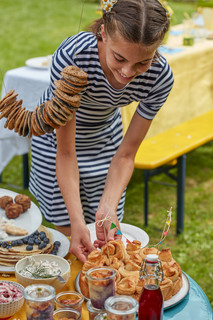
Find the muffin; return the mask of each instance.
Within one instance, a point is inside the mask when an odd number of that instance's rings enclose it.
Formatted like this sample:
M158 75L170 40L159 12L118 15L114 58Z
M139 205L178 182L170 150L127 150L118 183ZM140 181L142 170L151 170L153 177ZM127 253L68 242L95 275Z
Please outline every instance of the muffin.
M16 204L18 204L22 206L23 208L23 212L24 212L30 208L31 206L31 200L29 196L22 194L18 194L15 198L14 200Z
M20 205L16 203L11 203L7 205L5 209L5 213L8 219L14 219L18 217L23 211L23 207Z
M9 204L13 203L13 198L9 196L4 196L0 198L0 208L5 209L5 207Z

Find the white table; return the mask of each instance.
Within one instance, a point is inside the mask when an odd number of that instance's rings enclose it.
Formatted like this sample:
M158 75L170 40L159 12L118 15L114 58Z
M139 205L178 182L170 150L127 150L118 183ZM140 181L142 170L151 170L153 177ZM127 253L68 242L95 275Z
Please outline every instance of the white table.
M7 71L4 77L1 96L2 99L9 90L14 89L17 94L18 92L18 99L23 99L23 104L28 110L33 111L35 107L38 103L39 99L46 88L49 84L50 80L50 68L41 68L21 67ZM30 140L28 137L24 137L20 136L12 130L5 129L4 126L6 120L4 117L0 122L0 175L4 169L11 159L16 155L27 155L30 149Z

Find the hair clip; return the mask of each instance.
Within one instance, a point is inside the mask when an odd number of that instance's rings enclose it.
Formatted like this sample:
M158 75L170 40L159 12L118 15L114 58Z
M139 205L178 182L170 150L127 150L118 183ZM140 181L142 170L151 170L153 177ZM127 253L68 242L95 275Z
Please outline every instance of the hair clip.
M103 10L106 12L110 12L113 7L117 2L119 0L102 0L103 2Z

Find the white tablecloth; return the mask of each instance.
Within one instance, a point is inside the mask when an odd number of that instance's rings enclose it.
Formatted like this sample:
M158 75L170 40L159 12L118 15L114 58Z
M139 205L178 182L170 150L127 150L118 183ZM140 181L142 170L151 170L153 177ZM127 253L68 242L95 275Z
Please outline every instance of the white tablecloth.
M49 84L50 80L50 69L39 69L28 67L22 67L16 69L10 70L5 74L2 89L1 97L2 99L10 89L14 89L17 94L18 92L18 99L23 99L23 104L28 110L33 111L35 107L38 103L39 99L46 88ZM4 126L6 120L4 117L0 122L0 174L12 158L16 155L22 155L29 152L30 147L30 140L28 137L24 137L20 136L12 130L5 129Z

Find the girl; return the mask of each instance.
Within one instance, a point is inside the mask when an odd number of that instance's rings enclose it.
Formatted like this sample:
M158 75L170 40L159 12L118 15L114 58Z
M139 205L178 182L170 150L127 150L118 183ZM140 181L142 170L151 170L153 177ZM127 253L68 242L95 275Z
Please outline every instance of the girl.
M118 226L124 215L125 191L134 169L134 157L150 126L155 115L167 99L173 84L173 78L171 70L165 58L159 55L157 50L169 28L169 21L167 13L158 0L108 0L104 7L103 18L95 21L88 32L82 32L63 41L54 54L51 72L51 83L41 99L40 103L51 99L55 88L54 81L61 78L60 72L66 65L76 65L88 74L88 80L87 85L81 93L81 105L71 121L51 134L32 138L32 161L30 181L30 190L37 200L46 220L52 222L58 230L67 235L72 235L70 249L82 262L86 261L88 253L94 249L90 239L90 232L85 224L110 217L110 221L104 222L107 230L107 241L119 238L115 233L117 228L110 230L111 221ZM120 109L133 101L140 101L127 132L123 140ZM101 246L105 243L103 227L96 224L97 241L93 245Z

